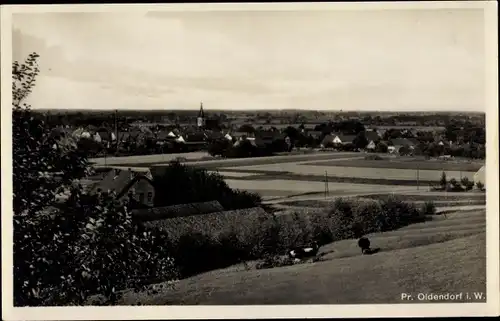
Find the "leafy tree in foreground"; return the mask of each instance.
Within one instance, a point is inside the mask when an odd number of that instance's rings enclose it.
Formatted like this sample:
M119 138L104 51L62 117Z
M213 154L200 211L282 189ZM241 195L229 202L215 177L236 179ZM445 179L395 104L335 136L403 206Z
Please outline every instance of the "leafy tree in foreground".
M45 306L83 304L91 294L102 294L112 302L116 300L118 291L127 287L139 285L150 276L171 279L176 277L176 272L172 261L164 250L168 245L164 235L145 230L141 231L133 223L126 205L115 203L113 195L90 196L82 194L82 189L75 180L86 175L89 170L87 159L72 141L63 142L49 138L50 130L41 119L36 118L25 101L32 89L39 71L36 60L39 56L33 52L23 64L13 63L13 173L14 251L14 306ZM69 192L69 198L62 204L56 203L56 195L63 191Z

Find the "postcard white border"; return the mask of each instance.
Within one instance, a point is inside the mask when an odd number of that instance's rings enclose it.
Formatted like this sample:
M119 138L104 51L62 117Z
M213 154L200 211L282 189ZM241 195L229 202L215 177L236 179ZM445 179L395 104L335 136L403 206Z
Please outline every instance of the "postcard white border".
M462 316L492 316L499 315L499 249L498 162L498 82L497 1L467 1L445 2L429 2L328 3L206 4L105 4L37 5L1 6L1 13L1 114L2 124L1 128L2 208L2 314L3 320L83 320L98 319L107 320L130 319L204 319L227 318L326 318L431 316L435 317ZM382 10L409 9L438 9L440 8L479 8L485 10L486 50L487 72L486 87L487 161L487 291L488 303L452 304L391 304L369 305L307 305L267 306L177 306L133 307L129 306L103 307L25 308L14 308L12 298L12 174L11 81L11 64L12 60L11 43L11 14L17 13L70 12L130 12L158 10L179 11L242 10Z

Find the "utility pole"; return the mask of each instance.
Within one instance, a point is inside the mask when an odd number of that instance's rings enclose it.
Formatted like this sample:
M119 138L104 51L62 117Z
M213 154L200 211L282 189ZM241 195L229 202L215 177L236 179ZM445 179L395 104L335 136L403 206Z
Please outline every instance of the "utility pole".
M419 190L419 166L417 162L417 190Z
M328 179L327 171L325 171L325 200L329 194Z

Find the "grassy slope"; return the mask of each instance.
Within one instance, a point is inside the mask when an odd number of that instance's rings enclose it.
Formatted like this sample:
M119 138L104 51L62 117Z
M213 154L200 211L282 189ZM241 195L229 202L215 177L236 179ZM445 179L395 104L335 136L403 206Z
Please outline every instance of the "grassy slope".
M344 240L322 247L321 251L327 253L324 257L325 261L312 264L300 264L292 266L263 270L246 270L241 267L232 267L203 274L178 282L174 290L165 290L155 295L129 293L125 295L123 304L134 304L138 303L150 305L179 304L348 304L371 303L400 303L401 293L431 292L436 293L470 291L485 291L486 256L485 249L485 210L451 213L445 218L441 216L430 222L412 225L399 230L370 236L373 247L381 247L381 252L372 256L361 256L354 240Z

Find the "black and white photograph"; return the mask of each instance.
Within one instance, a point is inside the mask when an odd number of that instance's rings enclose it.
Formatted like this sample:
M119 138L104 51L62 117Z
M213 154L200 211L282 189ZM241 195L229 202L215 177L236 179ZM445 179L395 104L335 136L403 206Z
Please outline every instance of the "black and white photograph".
M238 316L223 309L240 307L239 317L261 316L274 307L287 317L319 315L314 305L324 305L325 317L410 315L421 316L441 308L440 316L499 315L498 254L498 73L496 1L409 2L350 3L197 4L2 6L2 272L4 320L83 320L85 310L94 313L89 319L128 319L150 310L163 318L172 316L167 308L186 307L181 314L194 319L196 308L219 307L219 317ZM137 310L105 310L113 305ZM80 308L60 315L58 308Z

